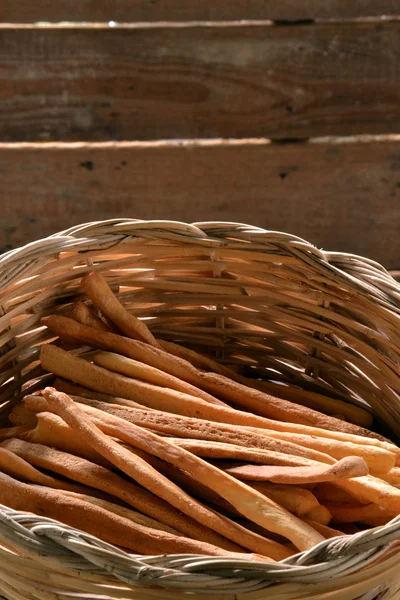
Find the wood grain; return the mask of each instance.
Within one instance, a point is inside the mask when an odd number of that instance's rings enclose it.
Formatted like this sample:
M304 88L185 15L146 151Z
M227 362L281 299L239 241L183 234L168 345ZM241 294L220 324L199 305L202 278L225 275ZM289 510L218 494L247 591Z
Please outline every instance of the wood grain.
M383 24L369 23L352 23L278 27L265 25L163 26L147 26L115 28L95 27L40 27L0 28L0 141L101 140L268 137L285 138L368 133L395 133L400 131L400 21Z
M0 222L0 247L4 250L38 239L70 226L89 221L121 217L191 221L221 220L241 222L296 234L327 250L346 251L367 256L379 261L389 268L400 268L400 137L389 141L288 144L271 144L264 141L121 144L44 144L0 145L0 192L2 200L2 216Z
M289 21L320 18L355 18L386 15L400 15L400 2L396 0L352 0L347 2L343 0L235 0L228 2L224 0L202 0L197 2L185 0L95 0L64 0L56 2L52 0L3 0L0 5L0 17L3 22L22 23L32 23L38 21L92 21L107 22L111 20L124 22L143 21L171 21L260 19L283 20Z

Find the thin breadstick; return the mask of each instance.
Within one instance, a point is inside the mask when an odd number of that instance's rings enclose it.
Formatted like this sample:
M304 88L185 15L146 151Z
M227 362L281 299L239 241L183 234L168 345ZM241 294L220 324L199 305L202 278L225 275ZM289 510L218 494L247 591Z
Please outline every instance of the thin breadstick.
M361 500L366 503L373 503L387 510L396 514L400 514L400 491L393 486L381 479L369 475L368 476L349 479L337 480L337 485L350 493L356 498Z
M345 504L354 504L357 502L363 504L360 500L356 500L354 496L343 489L339 487L334 483L325 482L323 483L318 483L314 488L313 492L318 499L320 503L324 504L328 503Z
M381 476L381 474L387 473L394 467L396 458L395 454L381 448L370 445L361 445L350 442L333 440L322 437L302 434L295 434L291 432L279 432L268 430L264 431L268 437L285 441L289 441L307 448L311 448L329 455L338 460L350 456L358 456L364 459L368 466L369 470L372 474Z
M303 516L308 519L321 524L322 525L327 525L332 521L332 516L328 508L328 507L319 504L318 506L312 508L308 513Z
M23 433L16 437L20 438L28 442L40 444L58 449L74 455L79 456L107 468L112 468L112 465L102 456L85 443L76 435L71 435L71 431L61 418L48 412L44 412L37 415L37 425L35 429Z
M364 522L367 520L379 518L381 519L385 518L389 520L395 517L396 515L385 510L379 506L371 503L366 505L355 504L351 505L347 504L327 503L326 507L330 512L335 523L341 523Z
M83 409L87 413L92 412L88 409L100 410L111 417L115 416L131 423L144 426L155 431L160 431L174 435L191 437L195 435L204 439L232 441L245 446L265 449L288 454L330 464L337 462L330 456L287 442L271 439L265 435L261 435L255 430L236 427L222 423L218 424L203 420L177 416L159 411L147 411L133 408L114 405L84 398L75 397L82 405L88 407ZM47 410L46 405L38 396L26 396L25 401L28 408L35 412L42 412ZM92 366L83 361L85 365L82 370Z
M99 499L87 494L71 492L65 492L65 495L81 499L116 514L140 525L163 531L175 535L182 536L182 533L152 518L142 514L130 508L125 507L106 500Z
M18 437L20 435L30 431L30 427L28 426L14 426L16 427L12 427L4 428L0 429L0 442L14 437Z
M32 412L28 411L23 402L15 405L8 417L9 421L15 426L20 426L32 428L36 427L37 421L36 416Z
M66 481L47 475L36 469L29 463L13 452L8 449L6 445L11 443L14 440L8 440L1 443L0 452L0 471L1 471L23 482L37 484L52 488L85 494L92 493L88 487L78 484L72 481ZM93 493L104 499L108 496L94 490Z
M168 386L169 375L148 366L149 372L146 382L137 381L125 382L125 392L122 379L119 394L136 401L150 408L161 409L166 408L167 412L237 425L251 426L266 429L266 435L273 438L284 440L317 450L338 459L348 456L361 456L367 463L371 473L376 474L387 473L395 464L396 455L385 449L369 445L361 445L346 441L340 441L317 436L318 429L313 428L313 436L284 431L274 431L269 429L270 420L264 418L227 407L211 407L206 402L187 394L188 390L182 389L186 394L174 393L157 386ZM146 366L134 360L111 353L100 352L94 359L95 364L130 377L146 378ZM155 371L155 376L150 375Z
M110 352L98 352L94 358L94 363L111 371L133 378L141 380L147 383L181 392L197 399L202 399L208 403L228 407L225 403L184 381L153 367L126 357Z
M344 535L343 531L338 530L333 528L329 526L323 525L312 520L307 518L302 519L311 526L327 539L334 538L332 537L342 536Z
M66 341L91 345L95 348L115 352L162 370L186 381L229 403L232 402L248 410L273 419L300 424L315 426L334 431L345 432L375 438L379 436L357 426L340 421L284 400L275 398L257 390L238 383L219 374L200 371L188 362L178 357L171 355L159 348L153 347L148 344L110 333L97 330L83 325L69 318L60 316L49 316L41 320L52 332Z
M333 416L337 413L341 412L350 422L365 428L370 428L373 422L373 417L368 411L338 399L329 397L313 392L301 390L291 386L287 386L246 378L238 374L232 369L220 364L213 360L183 346L164 340L158 340L162 348L168 352L189 362L196 368L221 374L240 383L260 390L275 397L284 399L294 403L306 406L311 409Z
M125 502L130 506L188 536L233 551L240 551L240 546L232 543L220 535L182 514L167 503L134 483L126 481L118 475L86 460L39 444L32 444L18 440L3 442L2 446L36 467L42 468L79 482L96 490L100 490ZM77 435L74 431L70 429L70 435Z
M333 465L317 465L305 467L295 467L260 465L247 465L228 467L224 470L228 473L242 480L259 481L268 481L276 483L300 485L304 483L309 483L327 481L333 481L361 477L368 473L368 468L364 460L359 457L346 457L337 462Z
M94 305L107 317L116 325L119 330L129 337L137 338L155 347L159 347L158 343L146 325L125 309L113 292L102 275L93 272L83 278L81 282L81 286L86 294L90 297Z
M389 483L393 485L399 485L400 483L400 468L398 467L394 467L387 473L380 475L380 478Z
M320 535L311 528L267 498L197 457L180 448L169 443L168 440L129 423L125 423L125 428L131 431L131 443L134 435L134 446L151 453L195 475L200 482L214 490L246 517L265 528L286 537L301 550L307 549L322 541ZM109 437L102 433L90 420L77 404L66 395L51 388L46 388L43 393L50 406L54 410L71 426L85 436L88 442L131 477L139 479L141 484L155 491L162 497L167 494L169 501L183 512L202 520L206 518L210 527L218 532L219 522L214 513L209 519L208 510L204 515L204 508L164 478L137 457L133 461L129 452L122 448Z
M111 328L107 325L97 316L93 310L80 300L75 300L72 305L70 312L70 317L81 323L86 325L97 329L103 331L112 331Z
M143 408L143 405L127 399L113 396L95 391L62 378L56 377L54 384L54 388L71 396L78 396L82 398L93 399L114 404L121 404L119 405L139 408Z
M38 514L63 522L73 527L87 532L117 546L142 554L162 554L187 553L202 554L214 556L235 556L235 554L205 543L187 538L175 536L165 532L142 526L92 504L53 489L22 483L0 472L0 503L16 510Z
M285 508L290 512L299 516L304 516L312 510L320 505L313 493L308 490L293 485L273 484L266 482L251 482L251 487L268 497Z

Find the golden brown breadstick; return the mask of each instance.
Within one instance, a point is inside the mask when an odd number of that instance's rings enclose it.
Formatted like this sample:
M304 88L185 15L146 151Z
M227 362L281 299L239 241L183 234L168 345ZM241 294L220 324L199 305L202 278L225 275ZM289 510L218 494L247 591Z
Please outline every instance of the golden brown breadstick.
M0 451L0 471L1 471L23 482L39 484L47 487L79 493L86 494L91 492L88 487L74 483L75 482L61 480L47 475L36 469L28 462L24 460L19 456L8 449L6 446L12 444L13 439L1 442ZM97 493L97 490L92 492L96 494L101 498L108 498L106 494Z
M14 509L46 516L65 523L73 527L87 532L115 545L126 548L134 552L145 554L180 553L189 553L222 556L235 555L210 544L182 537L175 536L165 532L142 526L92 504L70 496L60 491L44 487L31 485L20 482L0 472L0 503Z
M232 475L242 480L259 481L268 481L276 483L300 485L304 483L309 483L327 481L333 481L361 477L368 473L368 468L364 460L359 457L347 457L331 465L316 465L304 467L295 467L260 465L247 465L228 467L224 470Z
M96 348L112 351L145 363L171 374L188 382L229 403L232 402L248 410L273 419L300 424L315 426L334 431L345 432L375 438L379 436L352 424L343 422L281 399L274 398L260 391L246 386L219 374L211 373L206 373L195 368L189 362L148 344L110 333L96 330L78 323L72 319L60 316L44 317L41 322L50 328L52 332L66 341L91 345ZM71 375L61 373L61 375L76 381Z
M54 388L71 396L78 396L82 398L93 399L114 404L118 404L125 406L133 407L142 409L144 406L134 402L134 401L101 393L71 382L65 379L56 376L54 383Z
M267 496L285 508L290 512L299 516L309 516L306 514L320 505L313 493L308 490L292 485L274 484L267 482L251 482L249 485L261 493Z
M37 424L37 420L35 414L27 410L23 402L14 406L13 410L11 412L8 417L10 422L15 426L21 426L30 428L34 428Z
M132 432L130 442L135 441L133 445L181 468L193 475L202 483L215 491L234 506L241 514L265 528L286 537L300 549L310 548L321 540L321 536L311 528L264 496L197 457L180 448L169 443L166 438L161 438L155 434L126 422L124 427ZM218 518L213 514L211 519L207 511L168 480L149 467L148 463L136 457L132 461L130 453L104 434L93 424L80 407L67 396L51 388L46 388L43 393L51 408L55 411L71 426L86 436L88 442L128 475L134 478L149 489L153 489L161 497L168 497L168 501L187 514L201 520L211 528L222 533Z
M178 536L187 537L180 532L156 520L130 508L127 508L109 500L105 500L82 493L71 492L67 491L65 495L77 498L98 506L140 525L163 531Z
M102 275L93 271L82 279L81 285L86 294L90 297L94 305L107 317L116 325L119 330L129 337L137 338L156 347L160 346L145 324L127 311L120 302L111 289Z
M335 523L342 523L365 522L371 519L385 519L390 520L396 516L395 514L381 508L377 505L372 503L367 505L355 504L350 505L348 504L327 503L326 507L330 512Z
M161 431L168 434L191 437L195 435L200 438L221 441L230 441L244 446L264 449L301 457L311 460L332 464L336 462L333 458L311 449L307 449L289 442L283 442L271 439L264 435L259 435L258 431L250 428L241 428L221 423L217 424L204 420L178 416L153 410L148 411L110 404L84 398L75 397L87 414L96 413L101 422L114 422L116 417L123 425L124 421L143 426L154 431ZM25 401L28 408L35 412L42 412L48 410L47 405L40 396L26 396Z
M396 514L400 514L400 491L390 484L378 478L369 475L364 477L359 477L352 479L337 480L336 484L347 491L355 497L366 503L373 503L379 505L380 507Z
M18 436L27 432L30 431L30 427L26 426L15 426L17 427L12 427L4 428L0 429L0 442L14 437L18 437Z
M126 481L118 475L86 460L39 444L33 444L19 440L10 440L2 443L3 447L11 451L30 464L58 474L62 476L79 482L94 490L100 490L125 502L141 512L190 537L233 551L238 551L240 547L184 515L156 496L132 482ZM70 435L73 436L75 432L70 429Z
M165 388L169 388L173 390L187 394L198 399L202 399L208 403L228 407L225 403L184 381L153 367L118 354L107 352L98 352L94 358L94 363L109 370L131 378L142 380L144 382Z
M329 455L338 460L350 456L358 456L364 459L368 466L371 473L375 475L380 475L388 472L394 467L396 458L395 454L385 449L370 445L362 445L344 441L340 441L317 436L313 436L302 434L297 434L290 432L279 432L268 430L264 431L268 437L284 441L288 441L305 447L314 449Z
M232 369L220 364L215 361L192 350L171 342L163 340L158 340L162 348L168 352L189 362L198 369L218 373L245 385L265 392L275 397L284 399L297 404L303 405L311 409L333 416L337 413L342 413L350 422L365 428L370 428L373 421L373 416L368 411L344 401L322 395L314 392L302 390L291 386L275 384L274 383L246 378L238 374Z
M326 506L318 504L320 505L312 508L308 513L303 516L311 521L319 523L322 525L327 525L332 521L332 516L330 512Z
M343 536L344 535L343 531L338 530L333 528L329 526L323 525L312 520L307 518L304 518L305 523L306 522L315 529L322 535L327 539L328 539L339 536Z
M94 328L102 331L106 331L110 332L111 328L107 325L97 316L93 310L80 300L75 300L72 305L70 312L70 317L83 324Z
M380 475L380 478L387 482L387 483L391 483L393 485L399 485L400 483L400 468L398 467L394 467L387 473Z
M327 414L331 416L340 415L346 418L350 422L365 428L371 428L373 421L373 417L371 413L364 409L339 399L328 396L307 390L304 390L286 385L282 385L271 382L255 380L249 380L247 384L279 398L285 399L291 402L294 402L320 412Z
M314 487L313 492L318 499L320 503L325 504L329 503L344 504L352 504L359 503L363 504L358 498L358 501L355 497L345 490L337 486L335 483L323 482L324 483L319 483Z
M37 425L35 429L31 430L14 437L18 437L29 442L41 444L61 450L86 459L107 468L112 468L112 465L102 456L81 440L78 435L71 435L71 430L58 416L48 412L44 412L37 415Z

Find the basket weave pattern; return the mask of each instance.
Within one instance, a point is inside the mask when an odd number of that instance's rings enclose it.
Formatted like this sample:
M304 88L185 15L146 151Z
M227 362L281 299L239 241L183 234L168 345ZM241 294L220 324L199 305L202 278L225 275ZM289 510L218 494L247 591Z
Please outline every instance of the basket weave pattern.
M0 405L5 412L25 394L39 388L52 377L43 373L38 360L40 344L53 338L39 323L42 315L64 314L73 300L81 294L79 279L93 269L102 272L127 308L145 320L155 335L187 345L250 374L292 384L362 406L364 399L396 436L400 437L400 287L381 266L361 257L321 251L295 236L232 223L200 223L193 225L172 222L112 221L82 225L1 256L0 262ZM286 600L305 598L312 600L388 600L400 597L399 558L400 516L384 527L326 541L311 550L276 564L186 555L147 557L129 555L89 535L44 518L0 507L0 592L11 600L74 598L130 599L181 598L183 590L192 592L191 599L200 597Z

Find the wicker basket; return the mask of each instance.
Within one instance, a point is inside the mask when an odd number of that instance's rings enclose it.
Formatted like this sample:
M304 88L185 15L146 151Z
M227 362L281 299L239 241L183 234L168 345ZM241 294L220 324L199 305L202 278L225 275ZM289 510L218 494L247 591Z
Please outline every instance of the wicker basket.
M28 390L38 389L50 377L42 373L38 360L38 348L50 335L38 323L44 314L62 313L80 291L79 278L93 268L103 272L129 309L145 318L155 334L213 354L219 360L258 375L293 384L358 404L367 399L373 411L395 436L400 435L400 358L400 286L380 265L356 256L320 251L298 237L233 223L203 223L192 225L162 221L114 220L83 225L7 253L0 258L0 344L1 402L5 413ZM190 599L203 597L284 600L388 600L400 597L399 553L400 517L386 526L349 536L327 540L314 548L277 564L196 556L131 556L86 534L48 519L0 507L0 593L11 600L89 598L104 599L176 599L191 591Z

